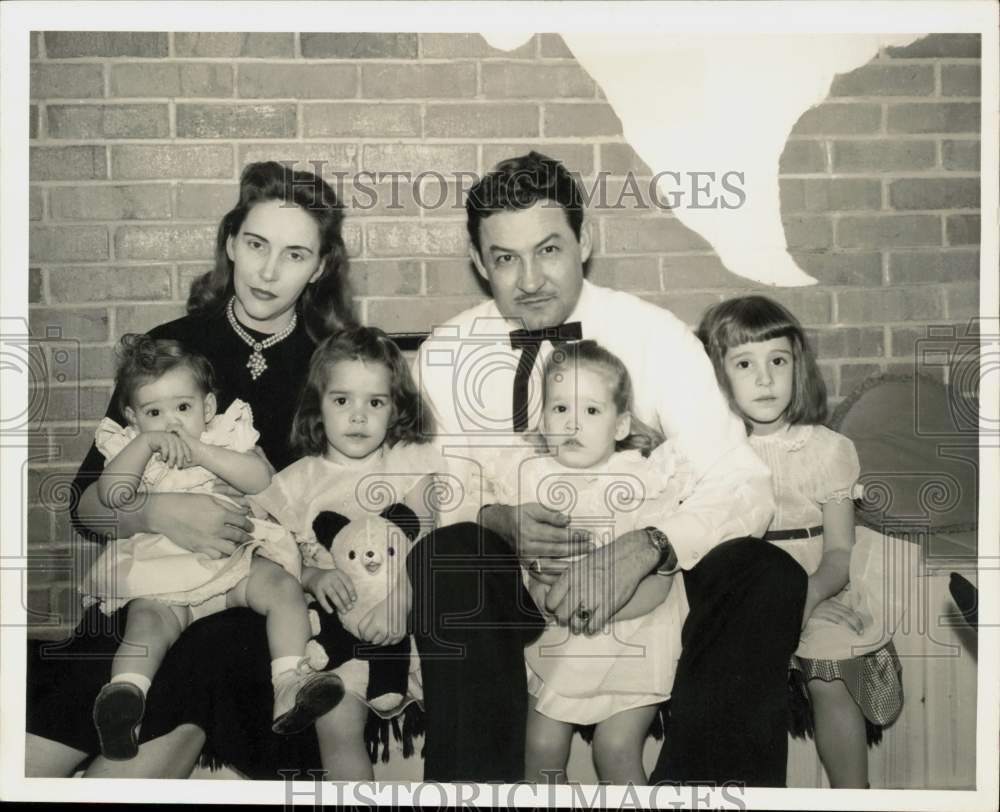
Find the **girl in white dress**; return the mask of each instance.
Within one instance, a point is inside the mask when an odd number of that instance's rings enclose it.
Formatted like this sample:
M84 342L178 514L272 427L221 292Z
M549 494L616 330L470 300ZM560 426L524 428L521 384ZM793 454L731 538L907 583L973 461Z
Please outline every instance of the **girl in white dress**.
M559 346L544 369L543 416L539 434L513 453L507 448L488 463L484 471L499 504L537 503L572 516L574 527L587 526L595 543L603 546L621 535L648 526L654 501L660 516L666 504L677 506L694 484L689 469L679 464L669 444L656 445L662 438L631 415L631 380L619 359L592 340ZM647 783L641 759L644 740L659 705L669 697L680 649L680 631L687 608L682 579L654 574L642 581L633 597L601 632L591 636L575 635L552 621L539 638L525 649L530 697L526 741L526 780L533 781L566 780L565 771L574 725L596 724L593 739L594 763L600 779L616 784ZM543 613L548 587L525 575L528 590Z
M292 425L292 444L305 456L275 475L269 487L249 499L257 515L270 515L293 534L303 558L302 584L323 609L321 641L326 645L352 646L351 638L345 638L333 612L350 612L357 597L351 577L335 568L322 529L332 513L351 520L378 513L398 502L411 509L419 521L418 537L431 530L436 516L432 504L435 476L444 465L439 452L429 441L434 429L402 353L381 329L358 326L338 332L319 345L313 355L305 388ZM401 701L389 710L368 693L369 663L350 656L335 671L342 676L347 695L316 727L328 780L373 780L373 769L365 744L365 727L370 709L385 718L400 713L410 701L420 698L417 660L411 656L404 672ZM390 584L388 597L359 621L359 632L363 641L380 647L405 643L404 657L410 654L406 624L413 594L402 553L389 563ZM326 651L331 658L343 659L343 652Z
M800 323L782 305L759 295L729 300L708 310L698 331L713 362L721 388L728 395L733 411L747 423L751 446L771 470L777 510L765 538L783 548L801 564L809 576L800 643L792 663L805 679L814 720L817 749L833 787L867 787L868 781L866 742L878 741L882 727L894 721L902 709L901 667L883 617L882 584L864 575L878 571L862 566L865 560L881 553L855 543L854 502L861 469L853 442L821 425L826 415L826 390Z
M108 614L128 603L126 635L114 658L111 681L101 690L94 704L93 716L104 757L117 760L133 758L137 751L137 729L143 717L147 691L164 655L191 622L230 607L247 607L266 617L274 688L273 730L283 734L297 732L334 706L344 692L336 675L314 672L305 654L311 634L303 592L298 581L300 565L293 539L276 524L256 521L252 541L242 545L229 557L189 552L161 534L142 533L112 542L84 579L82 589L86 605L96 603ZM116 384L126 428L105 417L97 429L95 443L108 460L97 483L99 499L111 510L126 508L143 491L211 493L220 480L242 492L254 493L268 486L271 470L265 458L253 451L258 438L248 405L236 399L223 414L217 414L212 367L203 356L187 351L180 342L127 334L120 343Z

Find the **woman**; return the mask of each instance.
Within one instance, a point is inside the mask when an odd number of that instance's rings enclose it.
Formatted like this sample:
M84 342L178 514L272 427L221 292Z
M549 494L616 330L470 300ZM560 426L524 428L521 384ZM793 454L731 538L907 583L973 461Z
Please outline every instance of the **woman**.
M152 337L178 339L208 357L217 373L220 409L237 397L251 405L263 453L277 470L294 460L288 441L293 414L315 344L333 331L355 322L346 290L347 259L341 232L343 213L334 191L317 176L269 162L247 165L241 178L239 203L221 221L217 236L215 268L193 283L185 317L150 330ZM270 733L270 680L264 619L245 609L232 609L192 625L169 652L148 695L138 757L125 763L96 759L87 775L186 777L201 752L208 763L227 763L251 777L277 778L277 768L320 764L314 729L288 738ZM69 776L99 748L90 712L96 693L109 676L112 656L120 640L128 607L108 619L90 611L68 642L55 648L34 642L29 649L26 767L27 776ZM110 515L98 502L94 483L103 466L101 453L92 445L74 484L73 519L79 531L94 536L112 526L124 537L139 532L160 532L187 549L220 558L249 538L247 508L237 510L205 494L151 494L137 509ZM121 423L113 397L108 416Z

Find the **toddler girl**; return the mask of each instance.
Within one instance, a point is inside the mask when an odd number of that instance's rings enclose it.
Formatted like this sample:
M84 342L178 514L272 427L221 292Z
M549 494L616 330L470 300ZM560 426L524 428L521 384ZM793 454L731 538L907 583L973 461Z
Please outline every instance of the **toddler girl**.
M792 665L806 680L814 718L817 749L833 787L867 787L866 727L878 732L898 716L902 706L901 667L891 640L886 641L883 622L870 612L880 606L881 584L864 582L859 567L850 566L865 552L855 546L853 494L861 471L853 442L821 425L826 415L826 390L801 325L783 306L763 296L751 296L725 301L707 311L698 330L715 367L717 378L735 413L747 423L751 446L772 471L777 510L765 538L789 552L809 574L807 598L802 620L803 633Z
M689 472L681 469L668 443L652 448L661 438L631 415L632 392L629 374L619 359L592 340L557 347L544 368L542 422L533 446L496 456L483 471L499 504L537 503L572 516L574 526L587 526L596 544L603 545L624 534L653 523L642 519L655 499L659 509L672 502L676 506L694 484ZM574 725L596 724L593 740L594 761L600 779L616 784L647 783L641 759L644 741L659 704L669 697L680 646L680 630L687 607L681 579L653 574L642 581L633 597L601 632L592 636L576 635L553 623L526 650L529 698L526 750L526 779L535 782L563 781ZM530 594L544 613L548 587L526 577Z
M369 675L384 684L385 657L373 657L370 662L354 657L352 639L339 625L333 611L350 612L357 597L349 575L333 568L333 560L320 537L332 513L353 520L389 507L389 503L402 502L420 519L420 535L432 527L434 514L429 504L434 472L442 468L440 454L428 440L433 428L401 351L381 330L359 326L335 334L318 346L312 358L306 384L292 427L292 442L305 456L275 475L270 486L250 500L256 512L269 514L294 534L303 558L302 583L322 607L320 640L344 681L348 693L335 710L316 725L327 779L371 780L374 773L363 741L369 708L381 715L397 715L419 689L406 674L412 673L409 641L405 639L412 592L404 560L390 568L393 578L387 599L360 621L360 633L366 642L380 646L403 645L402 683L392 692L410 696L388 712L369 690Z
M99 692L92 712L104 757L117 760L133 758L137 751L136 732L144 713L146 692L166 652L191 622L230 607L247 607L266 617L274 687L274 731L288 734L304 728L338 701L344 690L336 675L315 673L304 656L310 631L304 597L297 579L300 569L294 541L278 526L257 521L253 541L243 544L229 557L189 552L161 534L141 533L113 542L86 576L82 589L87 605L97 602L108 615L128 603L125 637L114 658L111 681ZM258 438L248 405L236 399L223 414L217 414L213 371L208 361L176 341L127 334L120 344L115 390L128 425L124 428L106 417L97 428L95 442L107 461L97 484L99 500L111 510L126 509L140 491L211 493L220 480L241 492L256 493L269 485L271 469L264 458L253 451Z

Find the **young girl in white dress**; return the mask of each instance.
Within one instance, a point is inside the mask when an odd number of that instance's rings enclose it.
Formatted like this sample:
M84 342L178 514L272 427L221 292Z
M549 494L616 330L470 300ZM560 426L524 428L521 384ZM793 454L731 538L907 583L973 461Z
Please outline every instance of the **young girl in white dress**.
M894 721L902 709L901 666L880 611L882 584L865 582L862 567L856 565L864 556L880 554L855 544L853 499L861 471L853 442L821 425L826 415L826 390L800 323L782 305L759 295L729 300L708 310L698 331L713 362L719 382L735 413L747 423L752 448L771 469L777 509L765 539L783 548L801 564L809 576L800 643L792 663L806 681L814 719L817 749L833 787L866 787L868 783L866 740L878 741L882 727Z
M111 681L101 690L94 704L93 716L104 757L119 760L133 758L137 751L137 730L143 716L147 691L164 655L191 622L231 607L247 607L266 617L274 688L274 731L282 734L300 731L339 701L344 689L336 675L315 672L304 654L311 634L304 597L298 579L300 568L295 542L278 525L256 521L252 541L241 545L230 557L189 552L161 534L142 533L112 542L84 579L82 590L86 605L96 603L109 614L128 603L126 635L114 658ZM95 442L107 461L97 484L100 501L111 510L126 509L144 491L210 493L220 480L242 492L256 493L270 482L270 465L253 450L258 439L249 406L236 399L223 414L217 414L212 366L203 356L186 350L180 342L127 334L120 345L115 387L128 425L123 427L106 417L97 428Z
M557 347L544 368L543 413L539 434L513 453L506 449L487 463L484 473L499 504L537 503L572 516L574 527L587 526L595 543L603 546L623 534L652 524L650 511L677 506L694 484L689 470L678 462L669 444L656 445L662 438L631 416L631 380L621 360L592 340ZM528 672L529 710L526 739L526 780L540 782L566 780L565 772L574 725L594 725L593 756L599 778L616 784L647 783L641 759L644 740L659 705L669 697L680 649L680 631L687 608L682 579L654 574L642 581L634 596L602 631L592 636L574 635L553 621L538 639L525 649ZM526 584L539 609L544 612L548 587L526 576Z
M429 441L433 426L402 353L385 333L377 328L357 327L338 332L318 346L312 357L307 382L292 427L292 442L305 456L275 475L269 487L249 500L258 516L268 514L293 533L303 557L302 583L324 610L321 643L337 635L335 611L350 612L357 597L350 577L337 569L317 533L327 512L351 519L379 513L396 501L408 506L419 519L421 536L431 529L435 518L431 500L435 474L444 466L440 454ZM330 780L372 780L374 771L365 744L365 727L370 708L383 717L397 714L419 694L415 657L409 661L409 693L390 712L368 700L369 663L352 657L337 668L348 692L335 709L316 724L322 758ZM412 591L404 561L400 561L388 571L394 575L387 598L360 621L360 636L369 644L388 647L405 641Z

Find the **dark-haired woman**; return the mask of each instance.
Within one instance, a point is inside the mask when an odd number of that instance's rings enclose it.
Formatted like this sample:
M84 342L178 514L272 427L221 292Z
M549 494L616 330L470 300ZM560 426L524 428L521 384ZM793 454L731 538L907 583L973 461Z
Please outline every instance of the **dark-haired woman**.
M274 467L281 470L294 459L287 436L315 344L337 329L354 322L346 287L347 257L341 233L343 211L332 189L317 176L270 162L248 165L242 174L238 204L222 219L217 234L215 267L192 285L186 316L148 331L152 337L178 340L206 356L216 370L220 409L237 397L251 405L263 452ZM166 656L148 695L138 757L122 763L96 758L87 775L186 777L200 754L210 763L225 763L252 777L277 778L278 768L320 763L314 729L287 738L271 733L269 660L264 620L247 609L231 609L192 624ZM32 644L29 654L26 765L27 776L68 776L100 748L89 710L98 691L108 678L128 607L105 620L93 611L87 615L66 644ZM140 532L162 533L186 549L217 557L225 556L250 537L248 512L204 494L150 494L138 509L110 514L98 500L94 484L103 467L101 454L92 446L74 482L73 518L79 531L94 536L95 529L125 537ZM107 416L121 422L114 397Z

